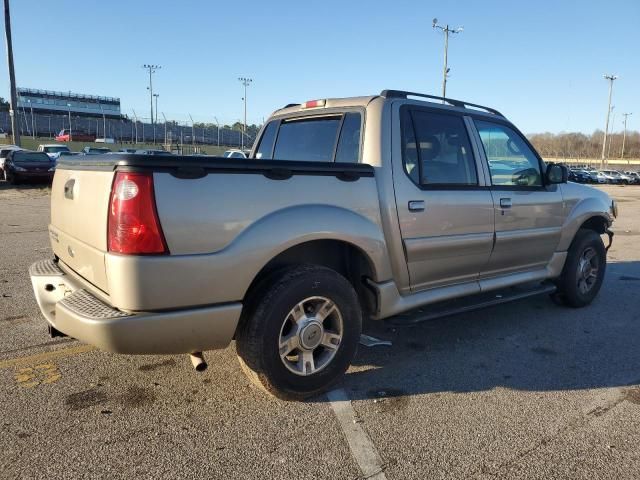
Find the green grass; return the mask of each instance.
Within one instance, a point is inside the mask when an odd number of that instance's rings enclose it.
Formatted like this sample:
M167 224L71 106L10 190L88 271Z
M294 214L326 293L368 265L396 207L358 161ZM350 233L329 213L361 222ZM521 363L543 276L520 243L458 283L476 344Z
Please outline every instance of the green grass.
M160 144L155 145L146 143L133 144L129 143L125 144L121 143L109 144L90 142L58 142L48 137L37 137L35 138L23 136L21 139L21 146L26 149L33 150L37 150L38 145L43 144L63 144L68 146L72 151L79 152L86 146L95 147L107 147L113 151L117 151L122 148L151 149L163 149ZM237 147L202 145L196 146L200 148L200 153L211 155L220 155L226 150ZM184 144L185 153L191 153L193 147L189 144ZM9 144L11 139L2 139L0 144Z

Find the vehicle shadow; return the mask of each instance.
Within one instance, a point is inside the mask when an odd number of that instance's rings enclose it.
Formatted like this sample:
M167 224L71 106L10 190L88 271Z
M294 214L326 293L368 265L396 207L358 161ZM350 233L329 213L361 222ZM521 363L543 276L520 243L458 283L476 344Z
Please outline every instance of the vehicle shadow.
M364 333L393 342L392 346L360 347L356 358L341 384L353 400L383 397L402 397L441 392L473 392L490 390L498 387L530 391L554 391L616 387L640 383L640 302L638 295L640 284L640 261L609 263L604 284L598 298L587 308L574 309L556 305L545 295L473 312L429 321L413 326L400 327L387 322L367 322Z

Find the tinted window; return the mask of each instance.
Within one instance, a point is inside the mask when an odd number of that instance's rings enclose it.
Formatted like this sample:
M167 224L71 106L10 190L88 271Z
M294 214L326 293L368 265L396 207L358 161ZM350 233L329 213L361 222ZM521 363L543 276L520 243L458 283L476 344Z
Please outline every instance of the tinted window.
M341 117L332 117L310 118L283 121L280 126L274 151L273 158L279 160L289 160L329 162L333 161L333 154Z
M465 126L462 118L452 115L433 113L417 110L411 111L405 110L402 126L403 132L403 156L406 171L413 180L423 185L477 185L477 175L475 163Z
M352 112L345 115L340 135L335 161L337 162L356 163L359 161L360 153L361 119L361 115L358 113Z
M21 162L50 162L51 160L47 154L39 152L15 152L12 157L14 161Z
M492 184L498 186L542 186L542 180L538 158L517 132L507 126L490 122L475 120L475 124L481 138L490 169Z
M273 146L277 130L277 121L272 121L266 127L263 134L258 148L256 151L255 158L258 159L271 159L272 157Z

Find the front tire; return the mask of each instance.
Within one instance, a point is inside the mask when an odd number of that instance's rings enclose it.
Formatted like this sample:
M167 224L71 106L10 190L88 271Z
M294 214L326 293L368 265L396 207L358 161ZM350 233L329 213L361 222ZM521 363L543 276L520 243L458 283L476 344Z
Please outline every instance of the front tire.
M576 308L584 307L592 302L599 292L604 278L606 267L606 252L603 241L597 232L587 229L580 229L576 235L569 249L566 262L560 277L556 282L558 289L555 297L566 305Z
M352 286L342 275L325 267L310 265L301 265L280 272L272 281L262 285L248 299L236 340L237 352L241 366L252 382L278 398L299 400L318 394L325 390L345 372L356 352L361 330L362 314L356 293Z

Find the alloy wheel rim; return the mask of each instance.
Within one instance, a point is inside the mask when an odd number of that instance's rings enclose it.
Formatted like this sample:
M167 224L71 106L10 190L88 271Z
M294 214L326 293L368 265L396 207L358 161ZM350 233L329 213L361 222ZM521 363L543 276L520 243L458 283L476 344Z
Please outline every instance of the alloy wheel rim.
M578 266L577 285L579 290L582 294L586 294L593 288L596 283L599 269L599 261L595 248L589 247L584 250L578 262Z
M278 342L279 355L285 367L292 373L302 376L308 376L323 370L334 358L341 344L344 331L342 315L335 302L325 297L314 296L305 299L294 306L285 318L281 327Z

